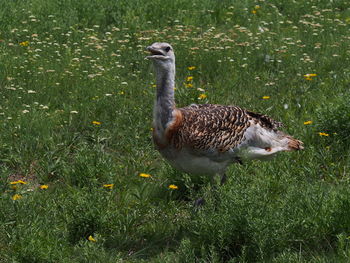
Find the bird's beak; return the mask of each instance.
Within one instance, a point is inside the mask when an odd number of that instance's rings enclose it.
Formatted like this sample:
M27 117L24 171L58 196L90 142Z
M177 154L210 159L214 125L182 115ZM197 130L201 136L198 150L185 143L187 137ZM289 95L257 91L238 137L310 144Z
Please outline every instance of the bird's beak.
M168 57L164 55L162 51L151 46L149 46L145 49L150 52L150 56L145 57L148 59L164 59Z

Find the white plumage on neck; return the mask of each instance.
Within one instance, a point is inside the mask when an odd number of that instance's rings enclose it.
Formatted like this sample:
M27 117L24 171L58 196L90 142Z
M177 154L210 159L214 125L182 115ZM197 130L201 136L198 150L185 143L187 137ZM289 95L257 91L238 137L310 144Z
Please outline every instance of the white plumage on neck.
M155 43L148 47L147 48L149 52L150 50L151 56L146 57L153 61L154 66L156 73L156 78L157 94L154 106L154 124L155 134L157 134L159 141L164 141L164 136L166 128L173 119L173 113L175 109L174 91L175 83L175 58L174 53L172 48L169 44L165 43Z
M157 83L156 82L157 90L157 94L155 103L154 108L154 115L155 125L157 129L164 130L167 124L171 121L172 117L172 113L175 107L174 93L175 77L175 65L171 65L169 62L169 67L165 68L165 67L156 67Z

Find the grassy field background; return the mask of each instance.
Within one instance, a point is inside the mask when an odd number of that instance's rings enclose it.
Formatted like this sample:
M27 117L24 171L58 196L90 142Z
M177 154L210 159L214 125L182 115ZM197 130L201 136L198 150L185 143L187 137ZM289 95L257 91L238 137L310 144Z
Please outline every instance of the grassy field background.
M349 262L350 258L350 42L350 1L309 0L305 1L253 1L175 0L171 1L53 0L15 0L1 2L0 22L0 262ZM305 151L282 154L270 162L255 162L232 166L228 173L228 182L213 193L208 178L195 178L172 169L154 149L151 140L152 108L155 95L155 78L144 48L156 41L169 42L175 49L177 61L176 98L179 106L195 103L215 103L237 105L266 114L286 124L285 130L305 143ZM193 207L193 200L204 195L208 203L196 212ZM168 189L171 184L177 185L178 189Z

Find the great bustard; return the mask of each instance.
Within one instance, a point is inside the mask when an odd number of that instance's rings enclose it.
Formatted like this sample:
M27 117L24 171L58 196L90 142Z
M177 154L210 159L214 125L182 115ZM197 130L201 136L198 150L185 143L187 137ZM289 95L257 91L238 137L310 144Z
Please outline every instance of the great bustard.
M228 106L208 104L199 105L193 104L183 108L176 108L174 97L175 71L175 57L173 49L168 43L161 43L157 42L146 48L151 53L147 58L153 61L156 73L157 94L154 109L153 139L156 147L162 155L174 167L182 171L192 174L220 175L223 182L226 178L225 173L228 166L232 163L247 159L266 159L281 151L303 150L302 142L277 129L283 125L267 116L249 111L236 106Z

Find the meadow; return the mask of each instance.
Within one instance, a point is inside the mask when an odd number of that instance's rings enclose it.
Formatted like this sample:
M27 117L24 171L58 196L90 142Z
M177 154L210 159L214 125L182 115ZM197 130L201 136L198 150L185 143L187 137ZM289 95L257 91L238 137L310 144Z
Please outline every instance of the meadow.
M350 0L247 1L185 0L161 1L95 0L14 0L1 2L0 19L0 262L282 262L350 262ZM154 148L151 138L152 110L155 93L155 75L144 48L156 41L170 43L174 48L177 62L176 97L178 107L193 103L212 103L236 105L268 115L285 124L284 131L303 141L305 147L303 151L281 154L270 162L256 161L230 167L226 184L213 191L209 178L181 173L170 167ZM193 208L193 201L203 195L207 203L199 209Z

